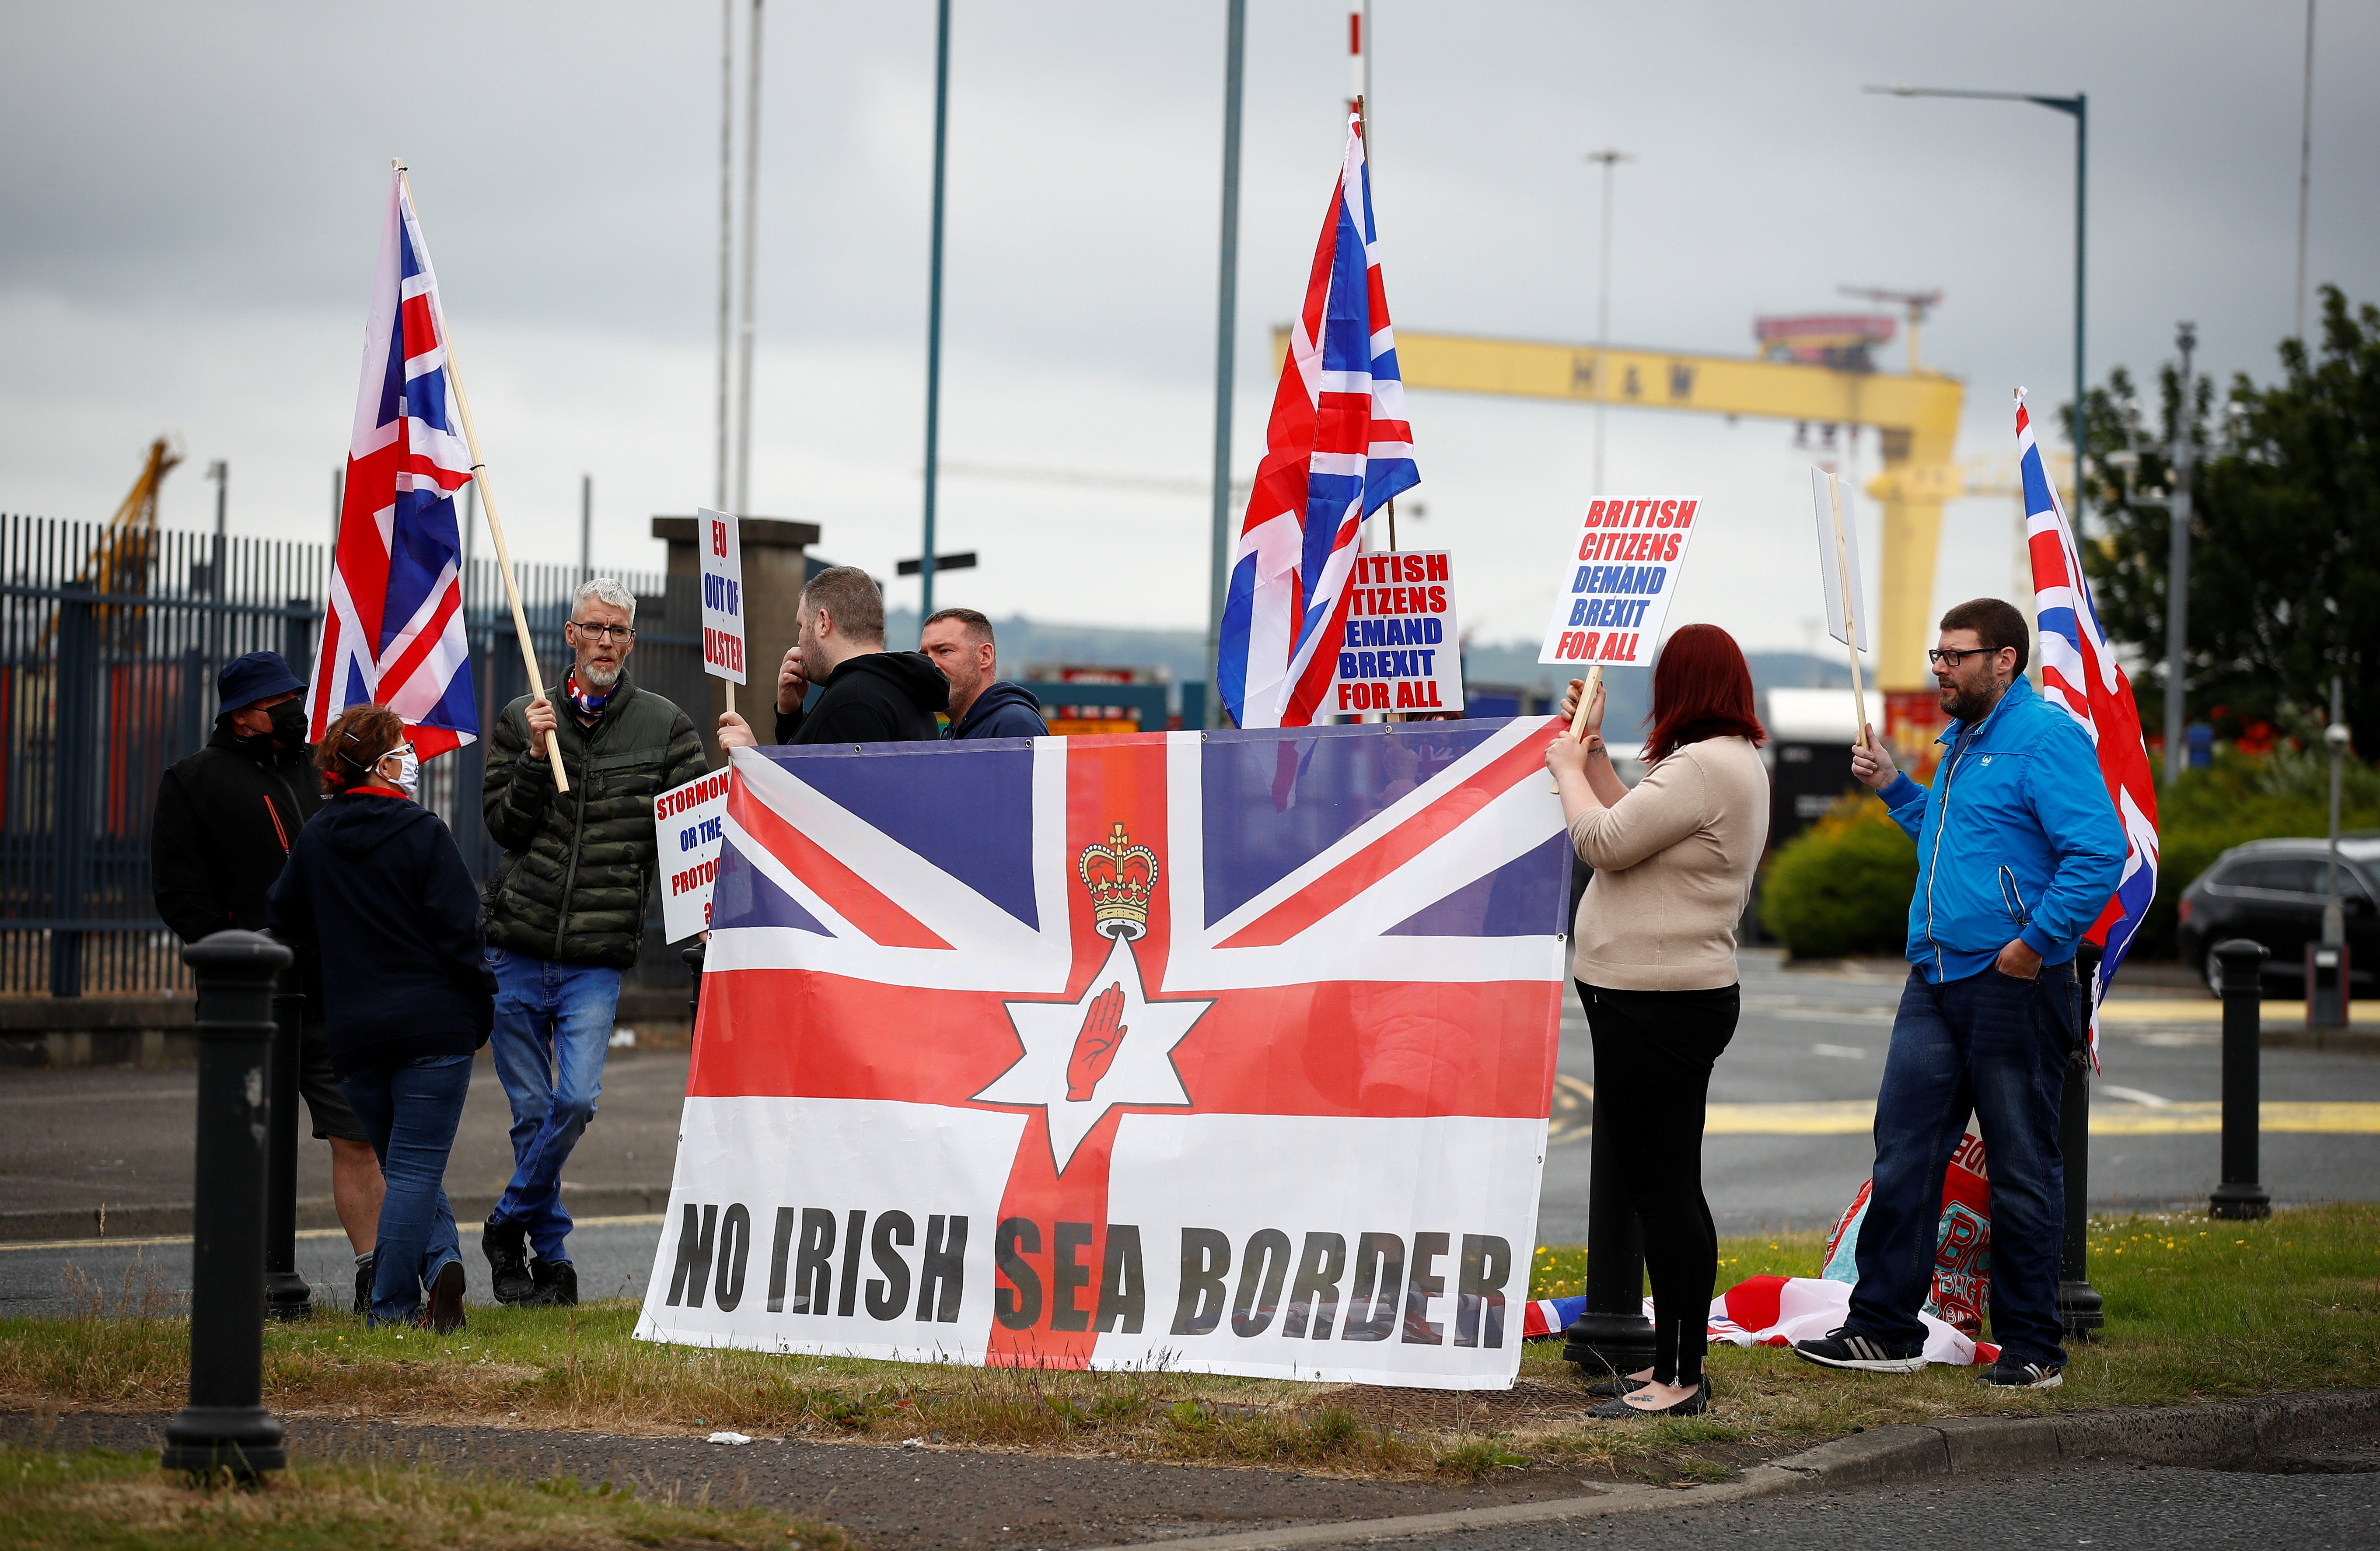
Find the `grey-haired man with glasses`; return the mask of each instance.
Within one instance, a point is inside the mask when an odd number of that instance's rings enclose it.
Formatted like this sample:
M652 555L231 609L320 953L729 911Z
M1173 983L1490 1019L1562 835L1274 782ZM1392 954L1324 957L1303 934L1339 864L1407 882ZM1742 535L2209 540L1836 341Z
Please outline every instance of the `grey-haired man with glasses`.
M483 792L484 822L505 853L486 885L487 956L498 983L492 1050L512 1109L516 1173L482 1232L496 1298L502 1302L553 1305L577 1302L577 1278L565 1242L572 1222L560 1199L560 1171L596 1109L623 971L637 960L658 852L652 817L654 797L705 772L708 762L692 720L668 699L633 686L625 667L635 644L635 597L613 578L595 578L577 588L565 633L574 657L556 701L523 695L504 709L490 741ZM571 790L557 792L546 752L558 744Z

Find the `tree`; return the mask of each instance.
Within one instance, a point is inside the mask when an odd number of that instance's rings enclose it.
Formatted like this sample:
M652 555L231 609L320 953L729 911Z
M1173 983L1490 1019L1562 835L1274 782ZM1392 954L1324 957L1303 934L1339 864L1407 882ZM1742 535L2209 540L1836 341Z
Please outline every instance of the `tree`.
M2337 287L2323 287L2321 354L2290 338L2280 343L2281 381L2261 389L2243 373L2236 376L2216 418L2213 384L2202 380L2188 410L2202 453L2194 482L2186 664L2188 713L2198 719L2223 706L2228 720L2302 725L2326 713L2332 675L2344 677L2347 716L2365 758L2380 747L2380 307L2350 307ZM2131 470L2103 453L2090 469L2095 540L2083 553L2105 629L2148 658L2132 678L2150 727L2161 721L2170 517L2158 497L2171 485L2170 445L2182 413L2177 371L2160 368L2156 436L2143 440L2142 409L2130 375L2119 368L2085 401L2094 446L2138 455Z

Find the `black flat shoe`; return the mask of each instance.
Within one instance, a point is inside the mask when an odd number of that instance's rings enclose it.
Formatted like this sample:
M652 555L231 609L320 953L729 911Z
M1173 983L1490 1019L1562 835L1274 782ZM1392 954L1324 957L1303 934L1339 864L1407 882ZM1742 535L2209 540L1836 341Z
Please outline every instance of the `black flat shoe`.
M421 1323L439 1336L448 1335L466 1327L464 1300L466 1288L466 1276L460 1261L450 1261L443 1265L431 1284L429 1306L421 1317Z
M1645 1387L1647 1381L1622 1376L1589 1385L1584 1393L1590 1398L1615 1399Z
M1706 1372L1695 1393L1666 1408L1652 1409L1631 1406L1624 1398L1615 1398L1587 1413L1590 1417L1617 1419L1697 1415L1707 1411L1712 1406L1712 1391L1709 1377Z

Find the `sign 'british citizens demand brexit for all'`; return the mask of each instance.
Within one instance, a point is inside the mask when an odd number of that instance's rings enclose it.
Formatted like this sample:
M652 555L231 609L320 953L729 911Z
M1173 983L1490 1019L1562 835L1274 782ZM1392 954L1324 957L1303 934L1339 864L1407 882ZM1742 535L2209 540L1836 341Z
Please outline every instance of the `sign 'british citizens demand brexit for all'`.
M1691 498L1597 500L1590 503L1560 574L1561 580L1541 648L1540 664L1583 666L1649 666L1660 638L1661 626L1675 592L1701 503Z
M1069 1369L1152 1367L1437 1387L1506 1387L1518 1367L1563 986L1567 861L1560 804L1543 781L1543 718L955 743L736 750L672 1194L637 1336L704 1346Z
M1339 712L1461 710L1463 704L1461 660L1449 552L1364 552L1355 556L1347 587L1348 605L1334 683L1334 709Z

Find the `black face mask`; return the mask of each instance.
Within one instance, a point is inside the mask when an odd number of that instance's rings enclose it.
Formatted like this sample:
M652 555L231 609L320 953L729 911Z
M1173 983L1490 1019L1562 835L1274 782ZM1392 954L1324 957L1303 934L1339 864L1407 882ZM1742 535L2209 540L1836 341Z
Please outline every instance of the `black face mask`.
M285 747L294 749L306 744L310 727L310 721L302 700L294 700L271 707L271 737Z

